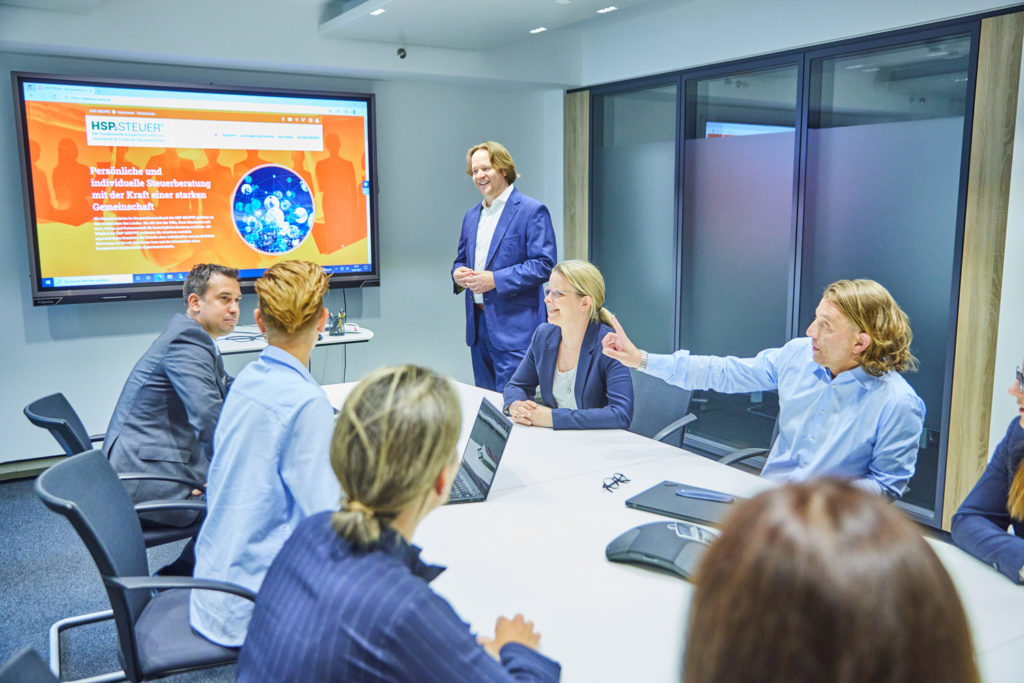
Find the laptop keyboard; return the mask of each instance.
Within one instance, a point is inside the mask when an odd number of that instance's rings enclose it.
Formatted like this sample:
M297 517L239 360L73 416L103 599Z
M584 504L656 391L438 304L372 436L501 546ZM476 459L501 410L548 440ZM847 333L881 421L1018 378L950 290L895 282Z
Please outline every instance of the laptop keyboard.
M465 479L461 476L457 476L454 481L451 488L450 498L456 499L468 497L476 493L469 485Z

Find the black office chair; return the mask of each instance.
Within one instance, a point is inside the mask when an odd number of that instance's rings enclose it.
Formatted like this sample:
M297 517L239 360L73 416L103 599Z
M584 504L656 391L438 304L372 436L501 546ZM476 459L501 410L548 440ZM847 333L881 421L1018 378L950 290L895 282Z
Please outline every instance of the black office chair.
M189 598L192 589L216 590L255 600L255 594L246 588L225 582L179 577L149 576L145 546L136 508L101 450L91 450L60 462L37 477L34 489L46 506L69 520L89 550L106 588L118 636L119 654L124 670L115 674L133 682L157 678L176 672L224 665L237 660L238 649L221 647L207 640L191 629L189 622ZM144 504L149 510L194 509L194 504L188 500ZM51 667L59 674L59 646L55 660L51 649Z
M779 420L777 416L774 422L769 444L767 448L747 448L734 451L720 458L719 462L726 465L735 466L758 473L762 470L766 459L779 433Z
M627 430L677 447L682 448L686 426L697 419L695 415L688 413L692 392L679 388L651 375L630 369L634 392L634 402L633 417Z
M32 647L25 647L16 653L0 667L0 683L59 683L59 679L55 677L38 653Z
M23 411L31 423L49 431L61 446L67 456L71 456L90 450L95 442L102 442L104 434L89 435L77 413L62 393L55 393L36 400L25 407ZM143 531L146 547L152 547L188 538L193 538L197 534L205 515L205 506L198 500L199 506L194 508L201 513L193 523L187 526L179 527L152 524L145 524ZM154 480L173 481L202 491L204 483L184 477L174 477L141 473L123 473L119 475L121 481Z
M26 406L23 411L31 423L50 432L68 456L74 455L92 449L92 442L102 442L104 434L89 435L76 412L62 393L55 393L36 400Z

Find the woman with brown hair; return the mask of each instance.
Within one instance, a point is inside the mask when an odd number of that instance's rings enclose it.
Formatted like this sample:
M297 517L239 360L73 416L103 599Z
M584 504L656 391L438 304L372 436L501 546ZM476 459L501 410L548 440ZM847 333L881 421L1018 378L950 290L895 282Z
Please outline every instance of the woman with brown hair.
M238 664L238 681L318 681L445 682L558 681L560 665L537 652L540 636L522 616L498 619L494 638L476 638L446 600L428 586L444 569L423 563L411 539L422 518L445 502L460 465L455 448L461 425L460 403L451 382L424 368L407 365L374 370L349 395L338 417L331 445L331 463L346 497L340 511L317 514L301 522L271 566L257 596L253 619Z
M684 664L684 683L741 683L745 681L800 683L860 683L865 681L951 683L978 682L967 621L951 580L914 525L892 506L846 482L827 479L770 490L743 504L725 521L720 538L711 545L695 577L696 589L691 606Z
M1017 400L1018 414L1011 421L1004 437L995 450L991 459L981 477L953 517L951 530L954 543L977 558L991 565L1016 583L1024 584L1024 467L1021 463L1024 458L1024 372L1018 366L1015 380L1009 388L1009 394ZM1007 533L1011 525L1014 533Z

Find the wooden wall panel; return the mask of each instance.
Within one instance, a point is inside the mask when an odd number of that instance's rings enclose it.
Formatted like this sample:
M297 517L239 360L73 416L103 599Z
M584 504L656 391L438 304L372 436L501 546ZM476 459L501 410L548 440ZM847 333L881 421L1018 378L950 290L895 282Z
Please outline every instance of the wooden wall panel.
M580 91L566 94L564 113L565 120L564 147L564 205L563 248L564 258L589 259L589 154L590 132L590 91Z
M942 522L942 528L949 530L952 516L980 475L987 463L997 334L1009 194L1024 24L1024 12L983 19L980 41L962 261L960 290Z

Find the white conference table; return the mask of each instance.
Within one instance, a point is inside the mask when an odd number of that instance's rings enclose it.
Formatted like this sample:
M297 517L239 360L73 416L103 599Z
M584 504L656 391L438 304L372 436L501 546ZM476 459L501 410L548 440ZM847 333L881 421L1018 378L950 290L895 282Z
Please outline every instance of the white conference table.
M632 565L608 562L603 552L608 542L631 527L666 518L625 507L624 500L666 479L716 489L747 498L771 487L772 483L694 454L620 430L564 431L517 426L513 430L487 502L442 507L424 518L413 541L424 548L423 559L449 567L432 585L478 633L492 635L496 618L521 612L535 622L542 636L541 651L562 663L562 680L568 683L604 681L680 681L684 636L693 585L672 575ZM949 544L936 541L931 544L956 584L970 621L979 668L985 683L1017 683L1024 678L1024 587L1014 585L997 572ZM458 383L463 413L463 428L458 447L461 454L482 396L501 406L501 395ZM323 387L338 408L354 382ZM603 479L618 471L631 480L610 493L602 488ZM765 609L785 609L786 605L766 605Z

